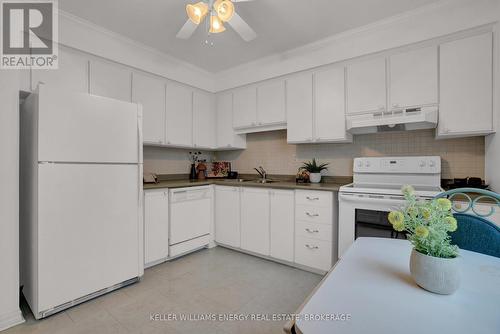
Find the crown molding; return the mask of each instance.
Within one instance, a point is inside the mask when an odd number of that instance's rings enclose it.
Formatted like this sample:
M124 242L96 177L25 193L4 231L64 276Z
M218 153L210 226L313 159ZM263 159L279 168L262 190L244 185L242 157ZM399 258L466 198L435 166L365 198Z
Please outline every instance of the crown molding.
M179 59L113 31L107 29L82 18L62 10L59 10L60 21L65 23L60 22L59 43L66 46L125 65L130 66L186 84L194 86L209 91L213 91L213 73L197 66ZM71 40L74 36L66 23L81 28L90 33L85 44L92 44L87 40L92 38L92 33L108 41L114 45L118 44L123 48L131 50L135 53L139 52L154 60L156 64L163 63L164 69L145 68L141 67L128 53L110 56L114 52L107 52L106 47L102 45L97 46L91 49L82 46L81 41L75 40ZM197 76L201 78L202 84L193 79ZM183 78L184 74L188 77L194 77L189 79Z

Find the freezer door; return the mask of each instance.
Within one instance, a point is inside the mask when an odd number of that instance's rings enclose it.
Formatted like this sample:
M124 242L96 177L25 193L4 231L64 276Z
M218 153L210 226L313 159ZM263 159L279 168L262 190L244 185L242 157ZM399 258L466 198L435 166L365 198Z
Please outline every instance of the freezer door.
M39 88L38 147L38 161L77 162L138 163L140 159L139 147L143 145L140 141L142 126L138 118L140 108L137 104L81 93L63 94L59 91L41 84Z
M38 310L43 311L140 275L142 259L140 251L143 225L140 217L141 196L138 181L139 165L116 165L39 164L38 217Z

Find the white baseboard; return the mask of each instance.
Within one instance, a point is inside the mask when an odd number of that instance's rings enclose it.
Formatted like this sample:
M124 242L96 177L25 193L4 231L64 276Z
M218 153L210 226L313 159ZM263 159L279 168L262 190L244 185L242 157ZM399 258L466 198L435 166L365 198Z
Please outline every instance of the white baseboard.
M2 331L19 324L23 323L25 320L20 309L18 309L14 311L6 314L0 314L0 331Z

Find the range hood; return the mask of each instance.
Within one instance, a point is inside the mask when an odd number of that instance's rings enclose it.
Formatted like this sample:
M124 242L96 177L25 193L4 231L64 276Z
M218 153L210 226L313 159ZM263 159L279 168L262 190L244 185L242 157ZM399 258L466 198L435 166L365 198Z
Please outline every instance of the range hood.
M438 120L438 107L436 106L429 107L415 108L403 110L396 110L388 112L378 112L370 114L354 115L347 115L346 120L347 130L353 134L364 134L388 131L395 131L414 130L436 128Z

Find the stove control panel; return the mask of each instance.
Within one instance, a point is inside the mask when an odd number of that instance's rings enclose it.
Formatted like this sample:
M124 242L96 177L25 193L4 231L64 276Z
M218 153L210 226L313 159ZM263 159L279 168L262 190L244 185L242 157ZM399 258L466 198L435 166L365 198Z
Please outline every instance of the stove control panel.
M425 156L421 157L378 157L356 158L354 160L353 173L365 173L400 174L398 173L407 174L434 174L441 173L441 158L438 156Z

